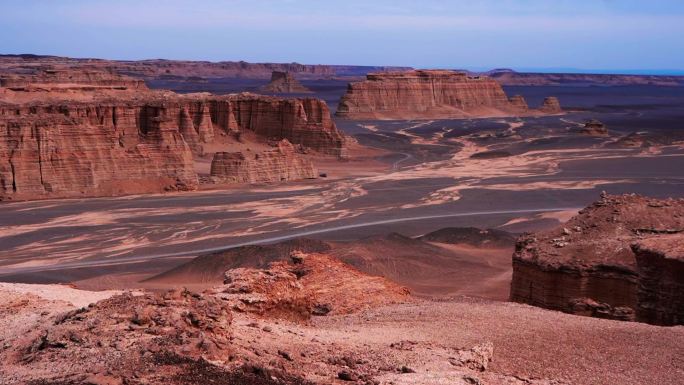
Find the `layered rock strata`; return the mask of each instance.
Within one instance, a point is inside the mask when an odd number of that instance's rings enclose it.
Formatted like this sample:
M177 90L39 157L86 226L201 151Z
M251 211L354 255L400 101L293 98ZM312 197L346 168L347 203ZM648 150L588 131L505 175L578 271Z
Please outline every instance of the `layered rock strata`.
M289 72L274 71L272 74L271 80L269 84L261 88L261 91L272 93L311 93L311 90L305 87Z
M260 183L289 181L305 179L313 179L317 177L317 171L312 162L302 157L291 143L284 139L277 144L276 148L256 153L234 152L219 152L214 155L211 166L211 174L217 181L243 183Z
M142 90L148 89L143 80L117 74L110 70L97 68L60 69L45 68L30 74L12 74L0 75L0 87L4 87L12 89L22 89L31 88L47 90L58 88L82 88L87 89L104 88Z
M667 266L654 263L651 268L657 270L646 274L644 269L639 268L637 258L630 245L635 242L647 240L663 233L674 233L684 231L684 199L657 200L634 195L611 196L603 195L601 199L583 210L565 224L554 229L522 237L518 240L513 258L513 276L511 286L511 300L537 306L576 314L615 319L654 322L654 318L638 309L653 303L670 303L665 293L657 289L647 289L657 297L645 303L639 289L657 274L668 275Z
M555 97L547 97L543 100L541 108L540 109L541 112L549 114L556 114L562 112L562 111L559 100Z
M531 113L523 97L519 95L509 99L499 84L493 79L478 76L472 77L462 72L439 70L417 70L405 72L375 73L367 75L367 80L360 82L350 83L346 93L341 99L337 111L337 116L353 119L424 119L457 118L485 116L512 116Z
M126 93L115 99L106 98L82 102L69 100L22 103L0 103L0 199L34 199L38 198L112 195L194 189L198 183L192 156L204 154L203 146L223 137L238 137L246 131L263 140L286 140L319 152L340 156L344 155L345 139L332 122L326 103L317 99L286 99L248 94L242 94L214 97L203 94L181 96L168 92L159 93L148 91L134 96Z
M640 278L638 283L637 296L637 318L645 322L662 325L684 325L684 233L680 234L657 236L640 241L632 245L632 249L636 256L638 274Z

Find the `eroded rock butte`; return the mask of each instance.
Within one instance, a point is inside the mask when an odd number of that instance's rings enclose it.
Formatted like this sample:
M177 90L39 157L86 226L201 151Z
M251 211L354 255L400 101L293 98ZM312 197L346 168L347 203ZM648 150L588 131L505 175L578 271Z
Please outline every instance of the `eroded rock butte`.
M430 119L527 115L557 113L561 112L557 98L548 98L540 110L530 110L522 96L517 95L509 99L498 82L490 78L482 76L470 76L462 72L443 70L416 70L404 72L371 73L365 81L350 83L346 93L340 100L336 115L342 117L352 119L385 119L389 120L416 119Z
M684 323L681 313L682 306L681 289L684 284L681 264L682 235L669 235L667 239L663 234L678 234L684 232L684 199L658 200L635 195L602 195L600 200L586 208L566 223L554 229L520 237L513 258L513 276L511 286L511 300L565 312L596 317L670 325Z

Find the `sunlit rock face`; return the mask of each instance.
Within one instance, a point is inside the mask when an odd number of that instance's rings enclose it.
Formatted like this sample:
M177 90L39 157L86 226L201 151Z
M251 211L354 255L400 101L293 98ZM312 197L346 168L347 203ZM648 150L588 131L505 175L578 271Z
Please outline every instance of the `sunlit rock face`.
M416 70L405 72L374 73L368 75L365 81L350 83L346 93L341 99L337 111L337 116L352 119L430 119L499 116L512 116L531 113L523 97L517 96L509 99L498 82L490 78L477 76L473 77L461 72L442 70ZM533 111L538 114L548 111Z

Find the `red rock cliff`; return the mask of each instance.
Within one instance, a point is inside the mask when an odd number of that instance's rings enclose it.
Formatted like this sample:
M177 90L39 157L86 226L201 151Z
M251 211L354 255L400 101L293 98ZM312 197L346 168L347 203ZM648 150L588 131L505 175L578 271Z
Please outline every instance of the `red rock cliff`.
M637 311L637 318L645 322L662 325L684 325L684 233L679 234L655 236L635 243L632 248L636 256L638 272L640 278L637 293L638 302Z
M477 116L505 116L529 114L526 103L520 95L510 101L501 87L495 80L485 77L470 77L461 72L441 70L417 70L405 72L377 73L367 75L367 80L349 84L346 94L341 98L337 111L337 116L353 119L425 119L458 118Z
M94 196L195 189L198 183L193 163L193 154L203 154L203 145L214 141L216 137L250 131L263 139L285 139L323 153L344 155L344 138L334 125L324 102L316 99L286 99L245 94L216 97L201 95L180 96L172 93L147 93L134 97L79 102L71 101L16 104L0 103L0 199L30 199L54 197Z
M219 152L214 155L211 166L211 175L219 181L242 183L256 183L288 181L306 179L312 179L317 177L317 171L312 162L302 157L291 143L284 139L277 144L276 148L257 153L230 152Z
M684 199L657 200L634 195L613 196L604 195L601 200L584 209L569 221L555 229L521 237L518 241L513 258L513 276L511 286L511 300L570 313L606 318L652 322L653 318L637 310L642 305L639 288L647 277L637 265L637 259L630 246L633 242L650 238L661 233L684 231ZM656 274L668 274L661 270Z

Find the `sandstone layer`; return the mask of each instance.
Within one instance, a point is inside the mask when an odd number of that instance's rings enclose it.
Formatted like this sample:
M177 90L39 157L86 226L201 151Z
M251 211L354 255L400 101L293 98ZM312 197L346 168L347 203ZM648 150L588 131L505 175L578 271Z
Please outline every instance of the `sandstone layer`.
M225 182L248 183L259 183L289 181L305 179L315 179L318 175L317 171L312 162L302 157L291 143L285 139L277 143L276 148L256 153L232 152L218 152L214 155L211 166L211 176L220 181Z
M289 72L273 71L270 83L260 89L262 92L275 93L311 93L311 90L305 87Z
M346 93L340 100L336 115L344 118L355 119L438 119L476 117L529 115L535 112L529 110L524 98L518 95L509 99L499 84L493 79L477 76L472 77L462 72L439 70L418 70L406 72L374 73L367 75L366 81L350 83ZM549 106L545 103L543 110L535 113L560 113L559 105Z
M684 325L684 234L655 236L635 243L632 248L636 256L638 273L640 278L637 291L638 306L636 310L638 319L650 323L664 325Z
M246 136L262 142L284 139L317 152L339 156L345 155L345 139L332 122L326 103L317 99L285 99L244 93L222 96L203 94L178 95L167 91L149 91L144 88L130 89L126 86L69 91L38 90L30 82L30 87L0 88L0 199L28 199L62 197L113 195L195 189L198 181L193 162L194 157L206 154L205 148L220 142L225 144L228 138L236 143ZM62 74L53 85L62 86ZM108 78L101 82L115 81ZM83 82L92 80L79 78Z
M148 89L143 80L121 75L114 72L109 69L103 69L95 67L84 67L72 69L54 68L46 67L29 74L8 74L0 75L0 87L4 87L17 90L33 89L38 90L54 90L62 88L68 88L81 89L89 91L101 88L109 88L123 90L127 89L136 90L144 90Z
M669 299L663 290L648 288L650 298L647 302L640 293L640 287L649 287L654 275L667 275L670 267L663 264L654 263L647 269L640 268L631 244L635 242L657 242L648 239L664 233L676 233L684 231L684 199L657 200L634 195L613 196L604 194L601 199L583 210L576 216L557 228L535 234L523 236L518 240L513 258L513 276L511 286L511 300L576 314L607 318L657 323L666 323L663 317L654 317L638 309L656 304L669 304L675 309L663 310L661 306L660 312L677 312L678 300ZM681 277L670 280L680 279L674 286L681 285ZM677 322L681 323L683 319L677 317Z

